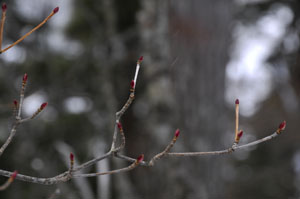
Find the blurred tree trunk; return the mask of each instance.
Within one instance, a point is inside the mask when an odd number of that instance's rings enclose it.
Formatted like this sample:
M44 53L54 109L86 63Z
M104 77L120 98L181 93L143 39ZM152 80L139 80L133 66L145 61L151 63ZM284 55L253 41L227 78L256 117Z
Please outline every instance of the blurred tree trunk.
M224 99L224 90L225 68L228 58L228 48L231 35L230 28L233 14L232 9L234 4L229 1L212 1L206 0L202 1L190 0L188 1L175 1L163 2L159 1L151 2L143 1L143 9L139 17L141 26L142 43L147 55L153 60L151 64L147 59L147 65L151 65L151 69L147 68L147 73L150 79L156 78L153 84L159 81L158 71L166 71L164 79L172 82L168 87L171 91L173 100L166 104L174 103L171 113L165 117L173 118L171 122L182 130L182 134L174 150L195 151L203 151L223 148L223 140L227 128L226 109ZM178 198L196 197L205 198L224 193L224 187L222 177L222 164L225 160L219 157L206 157L202 158L192 158L168 160L169 167L160 162L158 167L174 174L168 175L154 168L157 176L153 174L150 178L161 178L160 173L167 176L163 181L157 179L153 181L156 192L150 195L160 198L167 196L174 196ZM141 187L141 193L145 193L145 187ZM176 161L176 166L169 165ZM154 90L164 89L162 87L158 87ZM161 182L165 185L159 184Z

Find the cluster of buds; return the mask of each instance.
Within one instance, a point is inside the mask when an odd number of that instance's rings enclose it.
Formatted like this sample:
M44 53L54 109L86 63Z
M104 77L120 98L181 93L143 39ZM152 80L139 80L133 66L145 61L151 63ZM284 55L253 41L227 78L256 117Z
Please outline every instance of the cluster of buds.
M4 49L2 49L2 44L3 32L5 20L6 16L7 6L4 2L2 5L2 12L0 28L0 53L2 53L6 51L16 45L22 41L36 30L38 29L42 26L55 14L59 11L59 7L54 8L53 10L48 17L45 18L42 22L27 33L12 44L7 47Z

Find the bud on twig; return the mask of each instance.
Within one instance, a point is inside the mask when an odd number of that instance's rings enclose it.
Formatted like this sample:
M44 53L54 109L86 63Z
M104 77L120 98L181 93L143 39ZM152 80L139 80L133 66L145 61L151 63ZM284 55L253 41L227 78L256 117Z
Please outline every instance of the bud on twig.
M138 64L140 64L143 60L143 56L141 56L138 60Z
M46 102L44 103L40 106L40 109L42 110L49 104Z
M44 108L45 110L45 107L49 104L47 102L43 102L45 103L41 104L40 108L32 115L31 119L35 118Z
M121 131L123 128L121 123L119 121L117 124L118 129Z
M70 153L70 160L71 164L74 163L74 154L72 153Z
M28 77L27 73L25 73L23 77L23 84L26 84Z
M235 104L239 104L239 99L236 99L235 102Z
M10 176L9 181L10 183L13 182L16 177L18 173L18 171L14 171L12 175Z
M53 13L57 13L59 11L59 7L57 7L53 9Z
M278 135L279 133L280 135L281 131L285 130L286 125L286 121L283 121L279 126L276 132L277 132Z
M133 79L130 84L131 89L134 89L135 87L135 83Z
M137 164L141 163L144 159L144 154L142 154L137 158L136 162L137 160Z
M243 132L244 131L240 130L235 139L235 143L238 144L243 134Z
M178 128L175 132L175 136L177 139L178 135L179 137L180 131Z
M6 12L7 8L7 7L6 3L3 3L2 6L2 12Z

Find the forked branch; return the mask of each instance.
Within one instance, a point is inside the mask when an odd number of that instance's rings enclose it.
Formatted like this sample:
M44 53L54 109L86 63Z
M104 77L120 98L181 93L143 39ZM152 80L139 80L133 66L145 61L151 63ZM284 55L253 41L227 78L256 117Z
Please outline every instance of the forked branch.
M9 177L8 181L1 186L0 185L0 190L4 190L12 183L14 179L46 185L50 185L71 180L72 178L89 177L94 177L102 175L106 175L115 174L132 170L139 166L154 166L155 163L161 159L167 157L176 157L197 156L229 154L235 151L262 143L277 137L286 128L286 121L282 122L274 133L261 139L242 145L238 145L244 131L238 129L239 123L238 116L239 118L239 99L235 101L236 108L235 115L236 119L235 130L235 135L233 145L227 149L218 151L196 152L170 152L177 140L180 133L179 129L176 130L173 138L163 151L154 156L148 161L144 161L144 155L140 155L137 159L129 157L119 153L125 148L125 134L124 129L120 121L125 112L126 112L134 100L138 74L143 57L140 57L137 62L135 75L130 84L130 92L129 97L121 109L116 114L115 126L112 140L111 149L103 155L88 161L78 166L74 165L74 160L75 156L71 152L70 157L70 165L67 170L53 177L45 178L34 177L3 170L0 170L0 175ZM42 104L32 116L24 119L22 119L22 107L25 94L25 90L28 77L26 73L23 77L22 85L20 95L20 102L14 101L15 122L5 143L0 147L0 157L12 141L14 136L15 136L17 127L24 122L29 121L36 118L47 105L46 102ZM77 172L93 165L107 158L118 158L133 163L126 167L109 171L104 171L93 173L82 174ZM117 147L118 139L118 131L119 133L120 143Z

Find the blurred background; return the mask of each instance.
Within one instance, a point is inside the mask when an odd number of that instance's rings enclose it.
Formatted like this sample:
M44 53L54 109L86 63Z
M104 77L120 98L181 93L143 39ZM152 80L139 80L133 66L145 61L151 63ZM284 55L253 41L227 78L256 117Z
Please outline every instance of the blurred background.
M234 100L240 98L240 127L244 132L241 144L267 136L274 132L283 120L287 120L287 128L280 137L252 148L238 151L230 155L205 157L165 158L151 168L140 167L130 172L95 178L72 180L66 183L48 186L15 181L6 191L0 193L0 198L52 198L78 199L173 198L183 199L254 198L300 198L300 149L299 144L300 100L300 56L299 52L300 20L300 2L296 0L185 0L160 1L136 0L125 1L119 0L11 0L6 2L8 7L3 46L7 46L40 22L58 5L61 9L48 23L17 46L0 55L0 145L7 139L12 122L12 101L18 99L23 74L27 71L29 78L22 116L29 117L45 100L50 104L38 118L19 127L15 139L1 158L1 169L12 171L17 170L22 174L44 177L54 176L68 169L68 159L70 151L75 154L77 165L107 152L110 148L116 111L120 109L129 95L130 82L134 75L136 60L143 54L144 59L136 87L136 99L122 120L127 140L124 154L135 157L144 152L146 161L164 149L171 139L176 128L181 128L181 135L172 151L208 151L225 149L232 145L234 138ZM125 167L129 163L116 159L107 159L88 169L84 172L104 171ZM0 184L8 178L0 177Z

